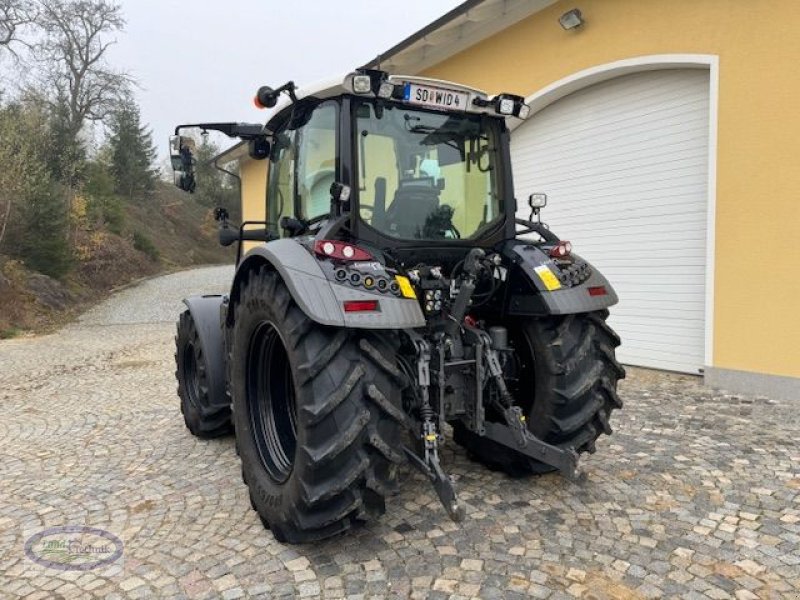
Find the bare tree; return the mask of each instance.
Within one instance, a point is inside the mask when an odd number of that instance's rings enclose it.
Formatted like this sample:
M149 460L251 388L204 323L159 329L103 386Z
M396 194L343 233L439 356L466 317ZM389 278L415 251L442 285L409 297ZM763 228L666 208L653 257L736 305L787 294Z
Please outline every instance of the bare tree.
M20 32L27 26L33 24L37 14L36 8L32 0L0 0L0 47L8 50L16 56L12 43L24 43L20 37Z
M112 36L123 29L125 23L119 6L105 0L47 0L40 3L41 15L38 22L44 31L44 39L39 43L40 55L46 65L46 82L54 91L52 104L66 113L67 129L72 136L76 138L85 122L102 120L114 109L120 99L133 83L133 79L125 72L115 70L108 65L105 54L116 41Z

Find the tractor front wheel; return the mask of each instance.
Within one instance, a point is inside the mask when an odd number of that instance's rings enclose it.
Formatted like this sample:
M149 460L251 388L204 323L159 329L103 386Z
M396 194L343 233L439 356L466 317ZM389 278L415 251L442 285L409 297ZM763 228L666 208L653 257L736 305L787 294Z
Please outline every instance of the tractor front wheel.
M232 430L230 403L215 403L211 397L207 371L206 357L199 339L196 324L190 312L186 310L180 316L177 327L175 360L176 364L176 376L181 408L186 426L193 435L202 438L214 438L229 434Z
M264 266L248 275L235 308L230 375L237 448L242 462L242 475L249 488L251 504L279 541L302 543L326 538L350 528L357 522L385 512L384 498L394 487L398 463L404 459L400 449L404 417L399 407L403 376L394 365L394 334L349 330L320 325L310 320L297 305L278 274Z

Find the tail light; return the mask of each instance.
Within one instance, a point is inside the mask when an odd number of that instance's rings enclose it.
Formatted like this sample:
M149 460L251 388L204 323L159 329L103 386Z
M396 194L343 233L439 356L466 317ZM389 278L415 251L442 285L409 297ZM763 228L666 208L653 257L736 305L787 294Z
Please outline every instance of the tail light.
M572 248L572 244L568 241L559 241L556 245L551 248L549 253L550 257L555 258L562 258L570 255Z
M314 251L318 256L346 261L364 261L373 260L373 256L368 252L357 246L349 243L336 240L320 240L314 242Z
M343 301L343 307L345 312L370 312L379 311L379 304L378 300L354 300L350 301Z
M595 286L591 287L587 287L590 296L603 296L607 295L607 290L605 286Z

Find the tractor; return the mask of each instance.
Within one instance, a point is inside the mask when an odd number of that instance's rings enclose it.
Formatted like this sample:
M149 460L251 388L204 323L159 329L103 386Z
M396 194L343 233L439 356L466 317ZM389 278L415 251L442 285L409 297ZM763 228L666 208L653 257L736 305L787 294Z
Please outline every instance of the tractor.
M263 160L267 175L264 220L232 224L225 209L215 211L222 245L238 244L235 274L228 295L189 296L177 325L176 372L181 410L189 432L204 439L233 433L252 507L279 542L302 543L328 538L382 514L397 488L398 468L406 462L426 475L451 519L463 520L466 509L440 458L446 435L480 463L515 476L558 471L571 480L578 476L578 454L595 452L598 436L611 433L611 412L622 406L616 384L626 373L614 356L620 340L605 321L618 296L603 275L540 221L548 196L533 192L528 199L530 218L519 218L511 167L509 124L530 114L523 97L505 93L493 95L456 83L359 68L342 79L302 89L289 82L277 88L260 87L254 100L259 107L273 109L266 124L206 123L179 125L169 140L176 184L188 192L195 190L195 160L188 128L221 132L246 144L250 158Z

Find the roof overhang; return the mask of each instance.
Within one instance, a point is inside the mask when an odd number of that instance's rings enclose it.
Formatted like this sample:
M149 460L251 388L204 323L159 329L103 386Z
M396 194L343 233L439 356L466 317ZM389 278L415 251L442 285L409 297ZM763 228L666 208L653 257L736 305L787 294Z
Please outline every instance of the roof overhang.
M534 14L555 3L558 0L468 0L443 16L399 43L363 66L370 68L378 67L391 73L401 73L416 74L496 34L527 17Z
M223 165L249 156L248 151L248 141L241 141L230 147L218 154L209 161L210 164L215 165Z
M412 76L498 33L520 21L554 4L558 0L467 0L435 21L400 42L366 64L361 68L379 68L392 74L405 73ZM296 94L298 99L311 96L322 99L342 93L343 75L298 88ZM223 164L249 156L246 142L240 142L220 153L211 162ZM282 96L277 106L270 111L268 121L289 105L288 99Z

